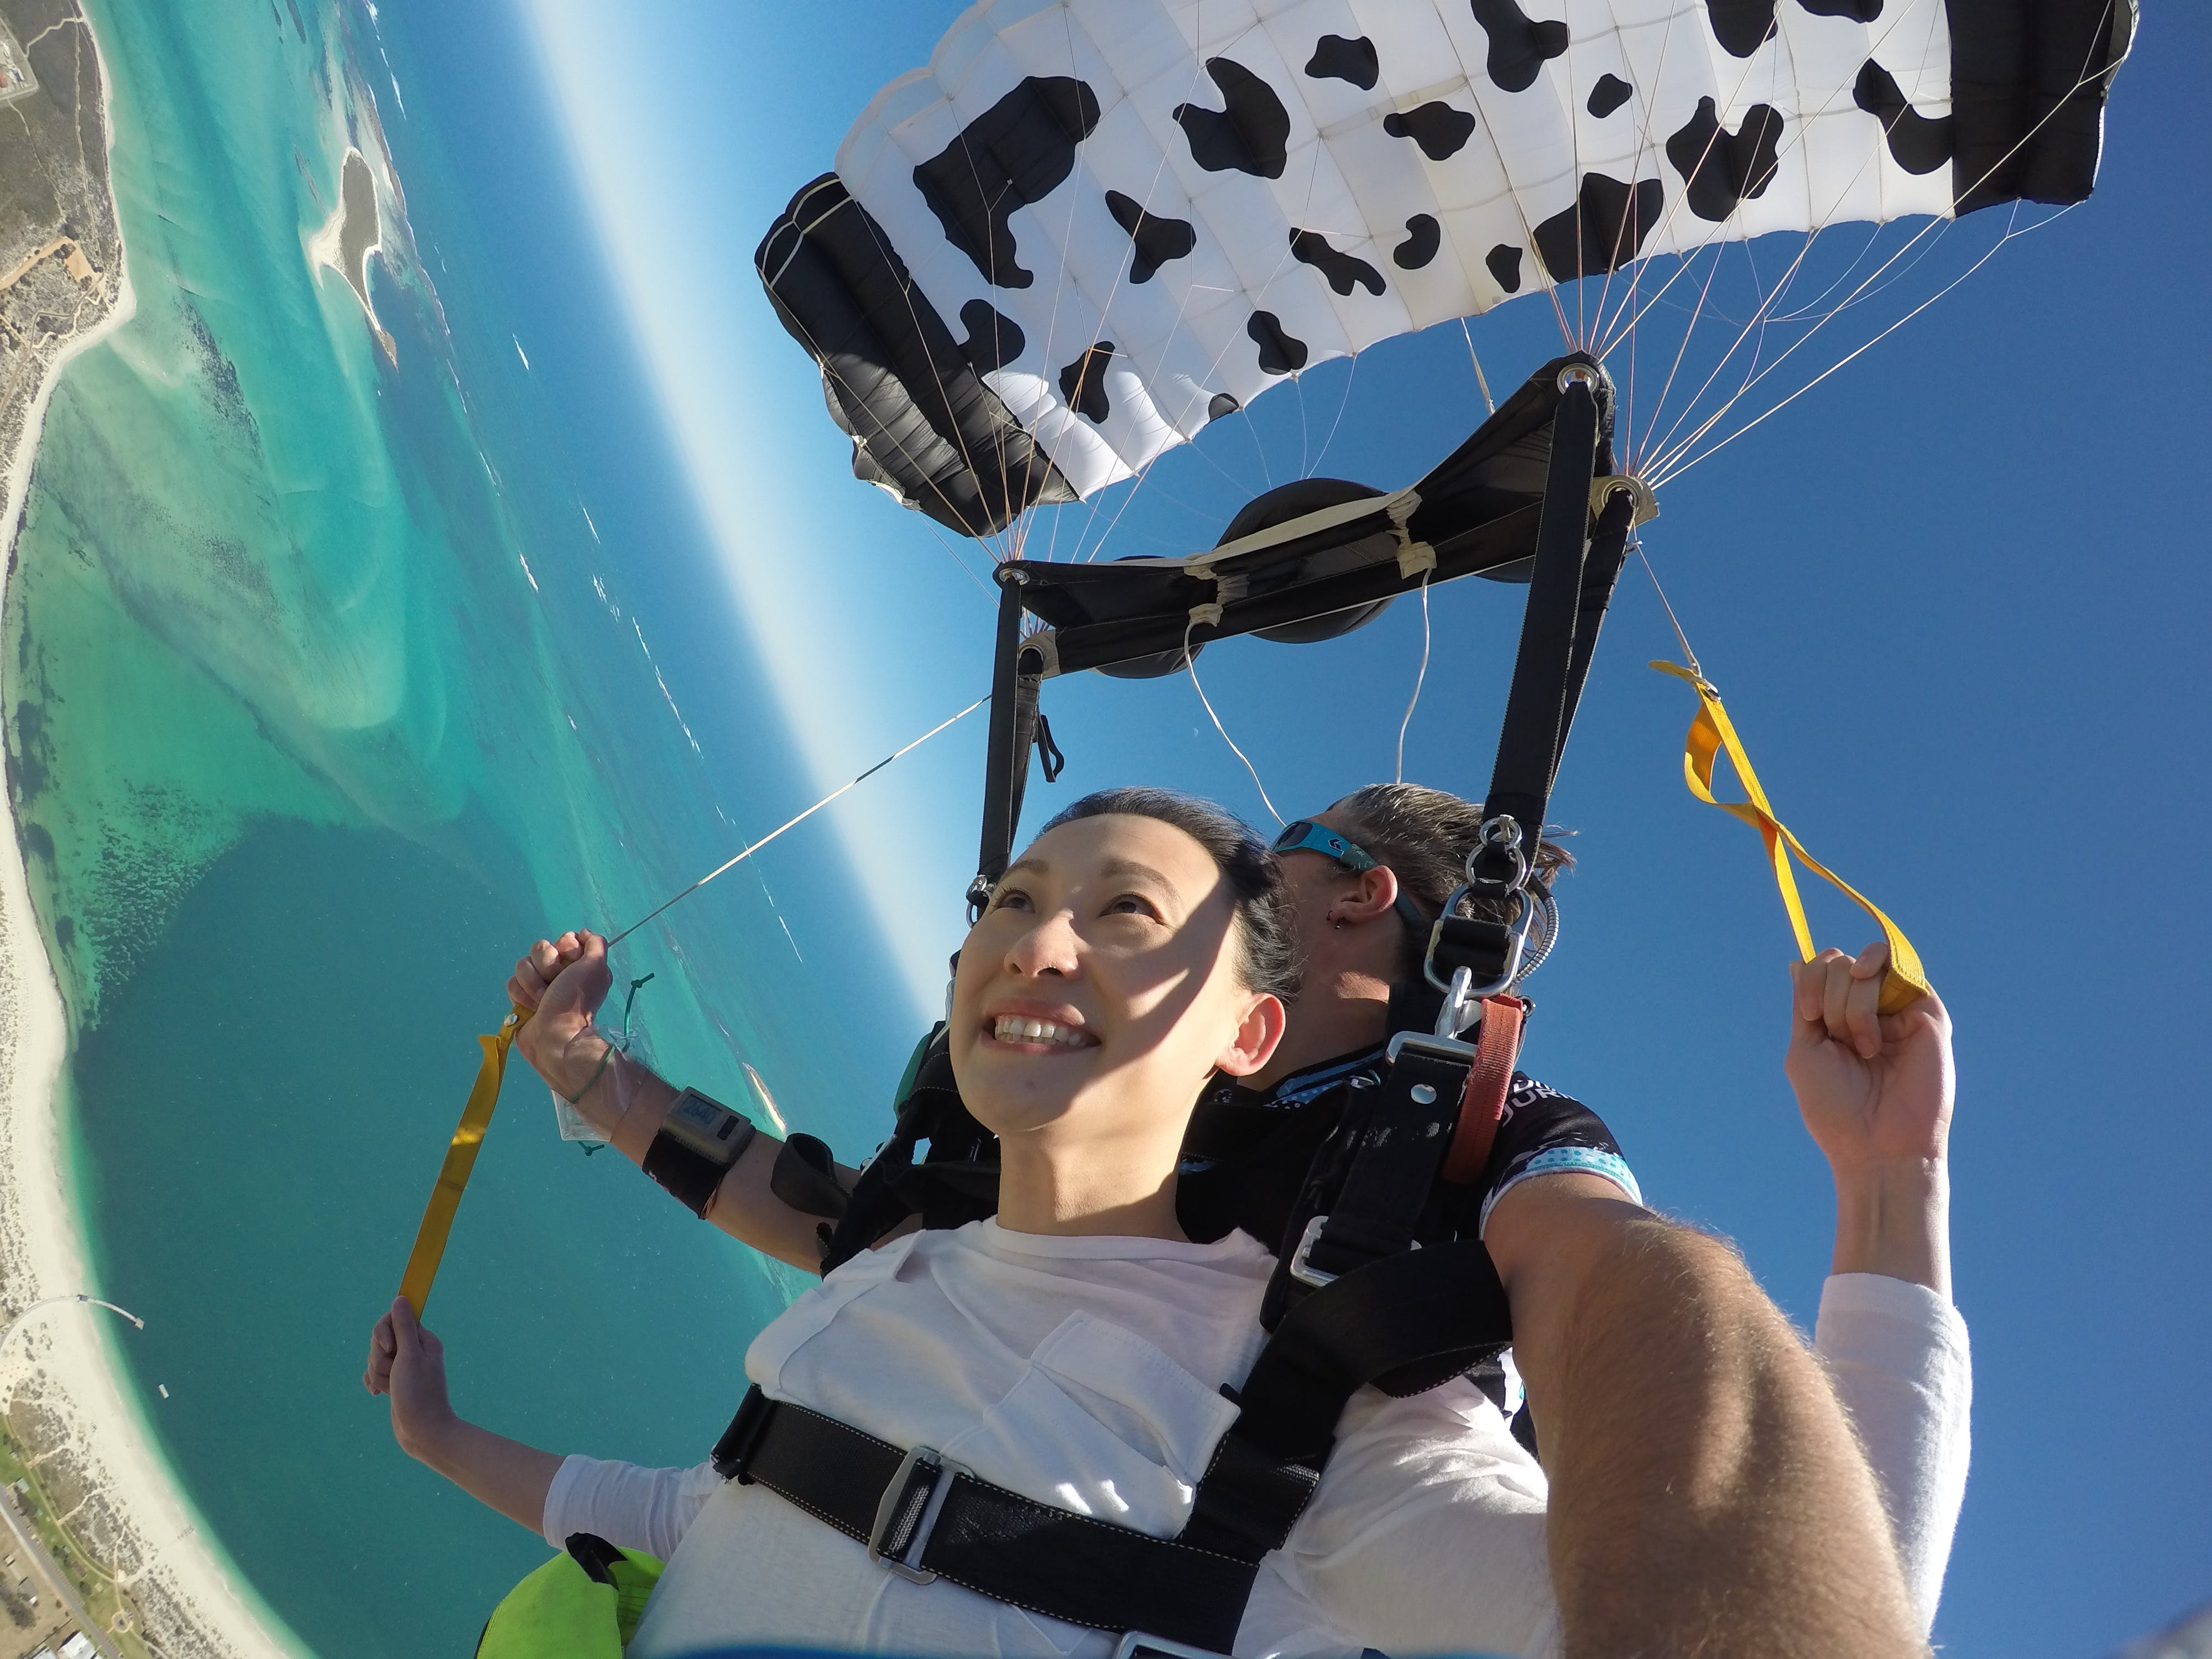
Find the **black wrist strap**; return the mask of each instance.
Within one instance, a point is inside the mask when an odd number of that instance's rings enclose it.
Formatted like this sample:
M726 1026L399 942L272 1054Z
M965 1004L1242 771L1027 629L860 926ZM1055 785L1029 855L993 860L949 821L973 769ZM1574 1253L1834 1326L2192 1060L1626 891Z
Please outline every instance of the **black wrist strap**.
M745 1151L759 1131L749 1120L695 1090L686 1089L671 1106L641 1164L644 1172L702 1219L724 1176Z

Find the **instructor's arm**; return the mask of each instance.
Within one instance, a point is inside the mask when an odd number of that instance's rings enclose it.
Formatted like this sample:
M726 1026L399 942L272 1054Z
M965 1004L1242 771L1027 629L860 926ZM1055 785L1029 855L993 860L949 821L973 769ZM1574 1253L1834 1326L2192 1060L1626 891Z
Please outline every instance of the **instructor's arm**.
M612 983L603 938L586 931L538 941L518 963L507 991L514 1005L535 1012L517 1038L516 1049L554 1091L570 1102L620 1152L641 1165L678 1091L645 1066L618 1052L592 1022ZM787 1206L770 1189L770 1175L782 1142L763 1131L757 1135L725 1177L707 1207L707 1219L753 1248L810 1272L820 1270L817 1218Z
M1826 1378L1728 1246L1638 1209L1596 1177L1565 1174L1524 1182L1498 1200L1486 1235L1511 1301L1516 1354L1538 1426L1550 1488L1547 1547L1568 1655L1670 1653L1817 1655L1834 1659L1924 1654L1873 1480Z

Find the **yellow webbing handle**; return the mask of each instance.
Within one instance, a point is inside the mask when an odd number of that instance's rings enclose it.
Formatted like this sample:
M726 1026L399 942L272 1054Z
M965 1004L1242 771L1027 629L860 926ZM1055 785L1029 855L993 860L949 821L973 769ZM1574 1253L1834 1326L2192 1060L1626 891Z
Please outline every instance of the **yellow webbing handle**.
M1755 828L1761 835L1802 959L1810 962L1816 953L1790 860L1790 854L1855 902L1880 925L1889 946L1889 963L1878 1004L1881 1012L1893 1015L1932 990L1914 947L1885 912L1811 856L1790 830L1778 820L1716 690L1696 672L1671 662L1654 661L1649 665L1692 684L1700 697L1700 707L1686 738L1683 770L1692 793ZM1717 754L1724 750L1749 799L1741 802L1721 801L1712 792L1712 778Z
M483 1055L477 1078L449 1144L404 1270L400 1291L420 1318L441 1260L457 1211L499 1096L509 1050L532 1012L514 1006L495 1035L478 1036Z

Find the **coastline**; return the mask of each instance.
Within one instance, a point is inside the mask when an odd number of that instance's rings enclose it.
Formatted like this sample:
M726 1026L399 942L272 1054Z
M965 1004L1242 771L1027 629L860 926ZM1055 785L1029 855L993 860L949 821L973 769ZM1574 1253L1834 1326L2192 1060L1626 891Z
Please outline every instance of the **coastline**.
M13 1409L31 1400L38 1431L19 1437L27 1458L63 1473L85 1496L70 1519L70 1531L116 1569L115 1578L162 1652L221 1659L295 1659L308 1651L258 1599L207 1535L119 1372L120 1358L106 1346L125 1334L110 1316L81 1305L40 1314L0 1352L0 1397ZM0 796L0 823L8 848L0 857L0 1292L9 1308L91 1290L93 1273L72 1185L60 1082L67 1052L66 1011L34 910L10 800ZM47 406L67 365L131 319L137 305L117 216L118 284L106 314L62 345L46 366L26 414L15 451L0 469L0 546L10 577ZM113 86L90 17L82 21L98 70L106 147L114 145ZM105 182L110 214L115 213L112 177Z

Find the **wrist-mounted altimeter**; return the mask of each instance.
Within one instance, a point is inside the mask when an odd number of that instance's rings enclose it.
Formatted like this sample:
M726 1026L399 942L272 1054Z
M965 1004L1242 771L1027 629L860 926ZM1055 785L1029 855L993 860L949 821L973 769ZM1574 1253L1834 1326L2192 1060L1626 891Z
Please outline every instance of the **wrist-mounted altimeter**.
M642 1162L643 1171L689 1209L703 1218L708 1205L724 1177L759 1132L750 1121L694 1089L686 1089L672 1104Z

